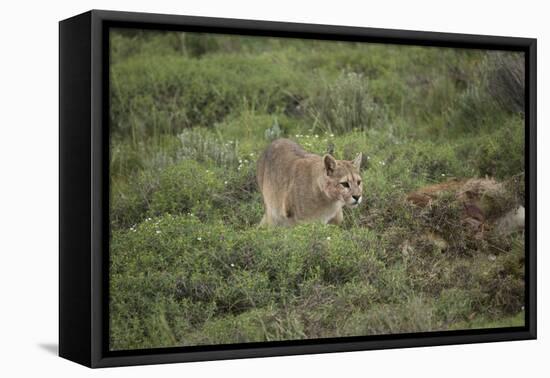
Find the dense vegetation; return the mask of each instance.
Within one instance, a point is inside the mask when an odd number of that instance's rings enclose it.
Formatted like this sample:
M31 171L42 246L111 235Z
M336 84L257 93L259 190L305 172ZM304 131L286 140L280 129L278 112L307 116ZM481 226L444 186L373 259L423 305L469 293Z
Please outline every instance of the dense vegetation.
M492 177L509 184L513 196L522 201L524 164L523 57L517 53L401 46L122 30L111 34L111 159L110 348L124 349L359 335L523 325L524 235L520 232L504 238L491 235L477 241L460 226L460 210L449 196L440 199L430 209L419 210L403 200L409 191L451 178ZM263 210L255 179L256 156L276 137L289 137L310 151L321 154L330 151L339 159L349 159L363 151L364 205L346 213L343 227L313 224L287 229L258 229ZM446 248L420 235L435 230L452 241Z

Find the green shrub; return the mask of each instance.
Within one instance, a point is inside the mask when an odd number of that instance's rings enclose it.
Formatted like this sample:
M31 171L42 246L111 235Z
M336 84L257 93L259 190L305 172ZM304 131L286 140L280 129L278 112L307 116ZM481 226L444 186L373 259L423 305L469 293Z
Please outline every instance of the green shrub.
M450 288L442 291L437 301L437 315L442 318L445 323L450 324L465 320L473 314L472 303L472 296L470 292L466 290L454 288Z
M225 143L218 138L206 133L202 130L196 129L189 129L183 131L178 137L181 143L181 147L177 152L178 159L191 159L203 163L207 163L214 164L219 167L230 167L237 166L239 156L238 151L238 142L230 140Z
M135 57L141 55L158 55L163 56L184 53L183 37L184 33L147 30L120 28L122 29L111 29L110 38L110 56L111 64L115 64Z
M523 117L525 92L524 87L524 60L522 55L513 53L506 54L500 53L489 53L474 72L475 76L469 81L465 91L457 96L450 110L448 125L455 135L459 132L469 132L473 133L488 130L502 129L500 124L505 123L510 114Z
M485 175L502 179L523 173L525 168L525 129L524 120L518 117L509 119L498 131L488 134L479 135L475 140L476 148L470 148L470 159L477 168L480 176L485 176Z
M165 213L180 214L190 212L195 214L203 219L208 216L213 209L213 205L214 196L222 189L224 185L220 178L221 174L217 169L212 168L208 169L192 160L184 160L162 172L160 176L159 187L153 194L150 208L151 214L156 215Z
M140 171L128 181L120 181L112 180L111 184L110 207L110 217L111 227L115 229L126 228L140 222L148 216L151 203L154 192L158 189L159 183L158 174L153 171Z
M344 336L359 335L394 334L401 333L435 331L441 329L435 317L432 305L430 301L420 298L413 298L401 303L389 304L382 304L377 306L370 311L353 313L349 320L344 326L343 332Z
M177 133L186 128L201 126L212 128L216 122L220 122L234 109L239 109L251 102L256 109L269 112L285 108L292 99L287 93L299 93L301 89L293 71L274 63L269 56L220 56L214 55L198 64L194 61L181 56L160 56L138 56L134 59L122 62L111 67L111 119L112 131L119 135L136 135L140 137L164 133Z
M200 57L205 54L214 52L219 49L219 45L218 38L212 34L196 33L183 33L183 43L185 51L189 56L194 57Z
M488 91L502 108L513 113L525 113L525 53L510 53L494 52L489 55L487 64L490 68L488 80Z
M406 256L390 238L379 237L379 232L358 228L348 230L328 225L303 225L290 229L273 229L251 228L239 230L220 221L210 220L206 223L193 215L177 216L166 215L148 220L128 230L114 232L111 248L111 310L117 339L111 343L119 348L134 348L149 345L192 345L196 343L230 343L239 340L256 341L286 338L301 338L434 330L443 329L477 316L491 319L521 311L523 274L520 260L521 248L499 255L494 262L484 256L455 258L452 254L415 249ZM404 227L400 234L413 235L419 231ZM389 235L390 229L381 235Z
M353 73L344 73L333 83L325 83L313 97L309 101L307 105L308 110L313 123L312 127L314 131L340 134L356 130L361 131L376 127L382 126L386 118L382 107L375 103L369 92L366 78L359 74Z
M484 82L481 81L469 86L456 100L452 107L447 124L453 135L466 132L476 133L482 130L490 128L503 121L503 119L496 104L487 94Z

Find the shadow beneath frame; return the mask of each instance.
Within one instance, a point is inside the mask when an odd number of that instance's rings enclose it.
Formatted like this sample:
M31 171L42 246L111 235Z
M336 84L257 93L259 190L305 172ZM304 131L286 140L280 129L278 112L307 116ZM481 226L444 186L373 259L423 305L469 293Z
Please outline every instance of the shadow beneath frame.
M58 354L58 344L56 343L40 343L39 342L38 347L45 351L49 353L57 356Z

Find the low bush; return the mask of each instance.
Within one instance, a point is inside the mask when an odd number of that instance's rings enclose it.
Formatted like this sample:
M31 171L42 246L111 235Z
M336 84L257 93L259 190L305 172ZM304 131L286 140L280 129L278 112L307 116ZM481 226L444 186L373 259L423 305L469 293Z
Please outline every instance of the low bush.
M502 108L512 113L525 113L525 56L523 53L507 54L500 52L494 52L489 55L487 64L489 72L488 83L488 91Z
M525 170L525 127L523 119L514 117L503 123L503 125L499 130L489 134L481 134L472 140L472 145L468 148L470 153L468 158L478 170L478 176L486 176L495 177L502 179L520 174Z
M189 212L195 214L203 219L207 219L210 213L215 210L213 207L213 200L215 195L223 189L224 184L220 177L219 171L213 168L207 169L193 160L184 160L162 172L158 190L153 193L150 209L151 215L159 215L165 213L180 214Z
M383 125L386 118L383 107L375 103L369 91L366 78L358 73L343 73L334 83L326 83L307 101L306 108L312 120L312 129L316 132L341 134L354 131L362 131Z
M240 109L251 103L257 110L268 112L284 109L292 98L287 93L299 95L302 89L294 71L278 64L268 56L220 56L214 55L198 64L193 59L175 55L173 56L141 56L113 65L111 69L111 122L112 132L116 135L136 135L140 138L163 133L177 133L187 128L200 126L213 128L216 122L220 122L235 109Z
M493 319L521 311L523 300L523 275L519 249L499 255L492 261L487 254L476 255L472 264L465 256L456 256L431 248L404 250L391 243L390 230L382 234L365 228L345 229L327 225L303 225L290 229L266 229L252 228L236 230L220 221L205 222L195 215L174 216L164 215L144 222L126 231L118 231L113 234L111 253L111 311L117 334L112 343L113 349L140 348L155 344L160 346L271 340L277 337L298 338L436 330L481 316ZM403 228L406 235L414 235L418 230Z
M509 122L510 116L523 118L525 93L524 60L522 55L512 53L505 56L501 53L491 53L484 57L483 62L474 70L475 76L468 82L465 90L456 97L452 107L450 108L447 125L454 135L466 132L475 134L480 132L504 129L500 124Z
M196 129L187 129L177 136L181 143L181 147L177 150L176 155L179 160L188 159L197 161L203 163L213 164L218 167L230 167L237 166L239 158L238 142L231 140L224 142L209 133Z

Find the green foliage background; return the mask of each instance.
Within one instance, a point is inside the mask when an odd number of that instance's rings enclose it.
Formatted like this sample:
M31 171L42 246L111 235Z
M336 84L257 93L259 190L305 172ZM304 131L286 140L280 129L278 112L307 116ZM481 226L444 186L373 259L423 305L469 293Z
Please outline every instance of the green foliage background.
M111 32L110 104L111 158L110 346L113 350L207 344L232 343L522 325L524 321L524 233L472 242L459 225L460 210L444 197L434 213L421 213L403 201L407 193L420 187L452 178L493 177L506 182L520 182L511 193L521 200L524 166L523 57L520 53L439 48L129 30ZM255 183L255 160L270 141L276 137L292 138L310 151L321 154L331 150L338 159L349 159L363 151L364 206L346 213L343 227L313 224L287 229L258 229L263 205ZM437 224L437 231L453 241L446 249L418 235L434 230L434 217L445 218L445 225Z

